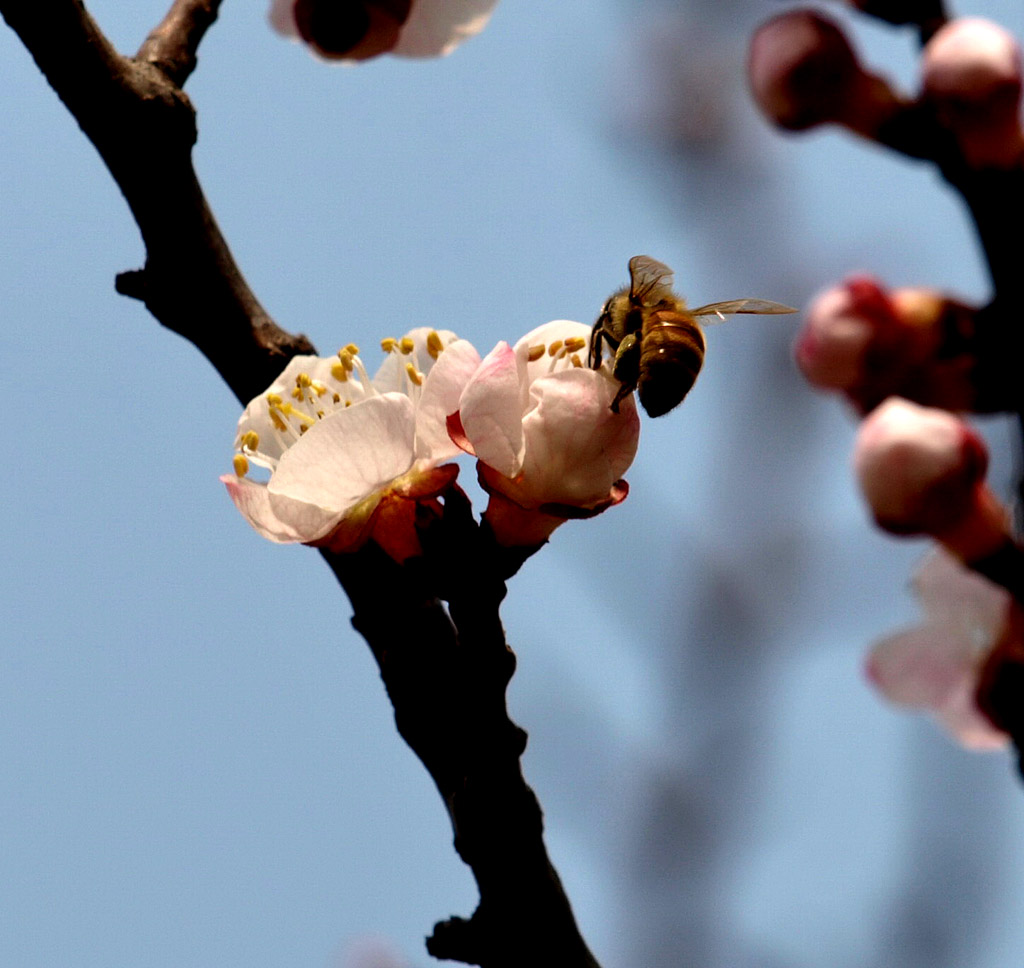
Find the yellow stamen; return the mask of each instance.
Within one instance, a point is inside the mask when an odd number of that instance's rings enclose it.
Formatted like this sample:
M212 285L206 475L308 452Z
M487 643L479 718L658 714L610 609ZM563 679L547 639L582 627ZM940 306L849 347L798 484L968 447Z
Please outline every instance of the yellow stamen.
M389 354L395 351L398 347L398 340L392 337L388 337L381 340L381 347L382 351Z
M340 362L332 365L331 372L332 377L339 382L346 382L348 379L348 372Z
M278 431L283 432L287 431L287 426L282 418L280 414L280 408L276 407L272 407L269 412L269 415L274 426Z
M406 364L406 372L410 380L417 386L422 386L424 379L424 375L416 370L415 366L410 362Z
M414 341L408 337L403 337L400 342L399 345L400 352L404 355L408 355L414 351L415 345Z
M306 388L310 387L312 381L308 373L302 372L296 376L296 387Z
M259 435L254 431L248 431L241 437L241 444L242 448L252 451L256 451L259 446Z
M300 436L304 434L307 430L309 428L304 424L299 427L299 434Z
M563 346L563 342L560 340L556 340L549 345L547 349L548 355L554 357Z
M280 406L283 402L281 397L275 393L269 393L266 398L267 403L271 406Z
M281 406L280 411L286 415L294 418L300 422L305 428L315 423L315 419L307 414L294 408L291 404L286 403Z
M352 401L350 400L346 400L345 402L345 406L346 408L351 406L352 405Z
M333 402L336 404L340 402L341 398L339 394L337 393L333 393Z
M545 352L545 346L541 344L530 346L527 358L529 362L534 362L542 357Z
M327 387L322 383L318 381L314 381L312 384L312 388L318 396L324 396L327 392Z
M341 364L345 369L346 371L350 372L354 369L353 356L344 349L342 349L337 353Z
M297 386L291 390L290 394L293 399L302 401L303 397L303 393L300 387Z
M321 410L317 410L316 413L318 419L322 419L325 415L325 411Z
M428 334L426 344L428 352L435 361L444 348L441 338L435 330L431 330Z
M570 358L573 366L578 368L583 366L582 362L578 354L573 353Z
M348 354L354 357L359 355L360 350L358 346L353 343L348 343L344 348Z
M586 345L586 341L580 337L573 337L566 340L564 345L567 352L573 353L583 349Z
M243 477L248 473L249 467L249 461L241 454L236 454L233 458L233 465L236 476Z

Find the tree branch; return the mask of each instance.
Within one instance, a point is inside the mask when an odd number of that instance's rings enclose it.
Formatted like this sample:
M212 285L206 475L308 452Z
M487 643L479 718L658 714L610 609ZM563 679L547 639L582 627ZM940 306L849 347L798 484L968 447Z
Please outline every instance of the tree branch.
M195 68L197 61L197 49L206 31L216 19L221 0L176 0L163 20L148 36L136 55L139 61L151 63L162 71L174 85L181 87Z
M117 54L79 0L0 0L0 12L25 44L44 75L99 152L127 201L146 245L145 268L118 276L117 291L141 300L160 323L197 345L243 403L249 400L271 383L292 355L315 351L305 336L292 336L277 327L246 284L207 204L191 163L191 150L196 138L195 113L186 95L156 63ZM142 47L158 59L167 56L176 64L194 57L195 49L217 6L210 0L177 0L166 18Z
M527 735L508 718L504 692L516 666L497 615L506 582L533 548L518 554L496 546L487 528L474 522L468 500L454 487L445 496L444 515L421 528L426 557L400 567L372 544L353 555L324 555L354 605L353 624L371 646L393 706L399 732L427 767L447 807L454 829L456 850L474 872L481 901L471 919L454 918L437 926L427 948L436 956L497 968L554 963L563 968L598 968L574 922L570 906L544 846L541 809L520 768ZM240 273L208 207L190 161L196 134L194 109L180 87L195 67L197 46L215 17L221 0L177 0L134 58L121 57L111 46L79 0L0 0L0 12L26 45L49 82L98 150L131 208L146 247L146 267L117 275L116 290L143 302L160 323L194 343L244 403L265 389L294 354L315 352L307 339L280 331L260 305ZM440 600L450 600L450 617Z

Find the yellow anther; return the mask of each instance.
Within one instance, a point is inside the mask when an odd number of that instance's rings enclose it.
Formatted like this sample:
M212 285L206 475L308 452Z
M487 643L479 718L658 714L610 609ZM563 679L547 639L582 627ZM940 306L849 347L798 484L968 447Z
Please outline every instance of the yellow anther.
M583 366L582 362L578 354L573 353L570 358L573 366L579 368Z
M573 337L566 340L564 344L567 352L573 353L583 349L586 345L586 341L580 337Z
M314 418L305 413L294 408L291 404L285 403L280 409L282 413L297 420L301 423L303 428L311 425L315 423Z
M312 381L308 373L302 372L296 376L296 386L299 387L306 388L310 387Z
M546 349L543 344L539 344L530 347L527 358L529 362L534 362L542 357L545 353Z
M400 342L399 345L400 352L404 355L408 355L414 351L415 347L414 341L408 337L403 337Z
M233 458L233 466L236 476L243 477L248 473L249 467L249 461L241 454L236 454Z
M327 392L327 388L324 384L317 381L312 381L312 388L318 396L324 396Z
M249 431L242 435L240 443L243 449L246 449L252 451L256 451L259 446L259 435L254 431Z
M301 401L303 398L303 390L297 386L291 390L290 394L292 398Z
M346 408L351 406L352 405L352 401L350 400L346 400L345 402L345 406Z
M343 365L340 363L333 364L331 370L331 374L334 379L340 382L346 382L348 379L348 372Z
M341 398L339 394L337 393L333 393L333 397L332 398L334 403L336 404L340 402Z
M299 427L299 432L300 436L304 434L307 430L308 429L307 425L303 424Z
M410 362L406 364L406 372L411 382L418 386L422 386L424 379L424 375L416 370L415 366Z
M350 356L358 356L360 352L359 347L353 343L348 343L344 348Z
M281 412L279 407L272 407L269 412L269 415L274 426L277 430L283 432L287 430L287 426L282 418L280 414Z
M563 345L563 341L559 340L556 340L549 345L547 351L549 356L554 357L559 351Z
M392 337L388 337L381 340L381 348L384 353L393 353L398 347L398 340Z
M346 349L341 349L337 354L341 364L345 369L346 371L350 372L354 369L353 356Z
M428 352L435 361L444 348L440 335L435 330L431 330L428 334L426 344Z
M267 403L271 406L280 406L283 402L281 396L275 393L271 393L266 396Z

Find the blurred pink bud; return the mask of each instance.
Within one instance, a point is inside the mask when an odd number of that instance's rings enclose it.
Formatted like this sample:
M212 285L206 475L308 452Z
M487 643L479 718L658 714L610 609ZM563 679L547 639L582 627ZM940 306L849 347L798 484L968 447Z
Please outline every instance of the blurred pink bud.
M272 0L269 20L278 33L302 39L321 57L342 62L356 62L387 53L410 57L434 57L448 54L465 39L478 33L486 24L498 0Z
M971 350L974 310L931 290L909 289L887 291L869 276L851 276L840 286L826 291L812 303L795 347L795 360L808 381L819 388L843 393L859 411L865 414L889 396L898 395L920 403L956 410L970 409L976 400L973 378L975 359Z
M834 22L812 11L789 11L774 17L759 28L752 39L748 57L748 77L753 97L767 118L784 129L801 130L829 122L840 123L869 138L873 138L881 125L901 109L902 103L883 80L863 70L844 34Z
M979 18L961 18L950 22L937 32L925 48L922 65L923 94L935 108L940 122L954 133L967 164L975 168L1010 168L1019 161L1024 150L1019 117L1022 82L1021 51L1014 37L998 25Z
M902 535L928 534L936 538L953 554L968 562L983 558L1001 548L1009 538L1007 512L984 483L988 455L982 439L960 418L946 411L923 407L894 396L881 405L864 420L859 431L854 454L855 471L865 497L880 528Z

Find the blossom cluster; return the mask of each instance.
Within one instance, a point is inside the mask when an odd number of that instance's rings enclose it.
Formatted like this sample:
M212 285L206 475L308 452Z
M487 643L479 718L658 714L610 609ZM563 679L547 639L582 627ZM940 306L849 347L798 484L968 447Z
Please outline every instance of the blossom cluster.
M868 658L868 678L894 702L928 708L965 746L988 748L1006 743L1006 732L989 718L999 712L979 709L978 690L1003 653L1019 653L1020 604L1009 591L978 574L1022 568L1022 554L1011 529L1009 512L985 482L988 456L985 444L961 414L1004 409L1014 392L993 384L993 339L1002 269L993 259L999 245L984 218L978 224L997 286L997 302L982 311L944 293L920 288L888 289L869 275L854 275L822 294L810 308L794 349L798 366L812 386L843 396L861 417L853 461L863 495L877 524L892 534L929 536L938 546L914 582L926 615L923 625L880 642ZM906 96L862 65L840 25L814 10L789 11L772 18L754 35L749 56L749 85L762 112L779 127L798 131L829 123L909 155L933 160L971 202L1009 172L1024 177L1024 144L1019 115L1023 77L1019 44L1000 26L975 18L938 20L921 5L859 0L853 5L888 22L915 24L924 42L918 95Z
M340 552L354 551L372 538L399 562L420 552L415 523L416 505L435 504L459 471L447 461L463 452L476 456L480 481L490 498L484 516L501 545L539 545L567 518L592 516L621 501L627 493L622 477L636 453L640 423L632 397L614 413L610 407L619 385L606 366L592 370L582 362L590 328L572 321L554 321L529 332L512 347L502 341L483 359L472 345L449 331L420 328L380 343L387 357L374 376L369 376L358 347L350 344L331 357L296 356L275 382L247 406L236 428L234 473L221 477L238 509L258 533L277 543L304 543ZM268 472L267 480L256 480L254 467Z

